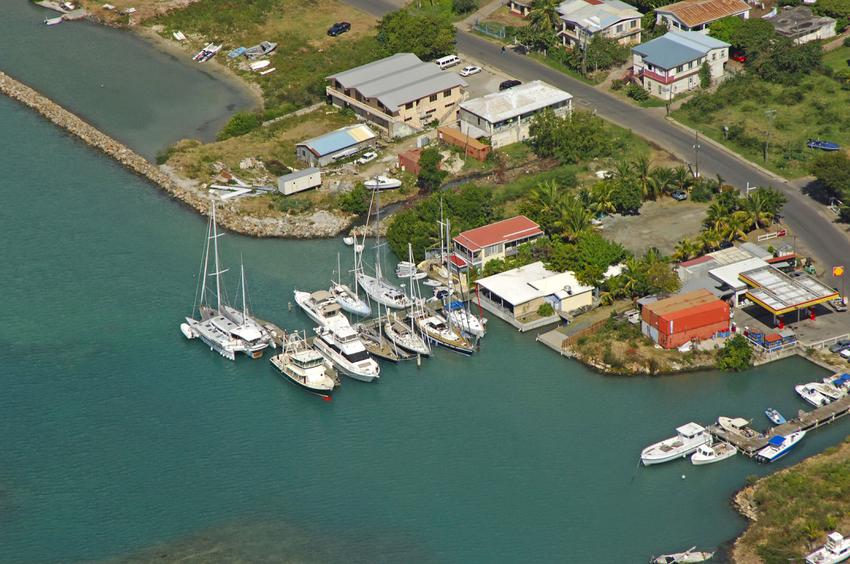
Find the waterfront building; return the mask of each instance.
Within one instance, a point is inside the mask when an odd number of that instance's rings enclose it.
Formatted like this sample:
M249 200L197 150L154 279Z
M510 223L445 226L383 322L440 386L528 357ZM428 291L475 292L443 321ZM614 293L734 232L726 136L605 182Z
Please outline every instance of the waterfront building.
M413 53L399 53L386 58L327 77L326 93L330 103L341 108L350 108L361 118L378 128L389 137L394 138L414 134L434 122L443 123L456 120L457 107L465 92L466 82L455 72L444 72L436 64L423 62Z
M377 135L363 123L344 127L320 136L297 144L296 149L296 156L301 160L308 163L312 166L325 166L339 160L352 156L368 147L373 147L377 141Z
M641 310L641 331L664 349L672 349L694 340L709 339L721 334L727 333L730 329L730 308L727 302L717 298L708 290L699 290L644 304Z
M547 108L553 110L556 115L565 116L571 112L572 95L539 80L535 80L505 90L462 102L458 116L460 129L463 133L475 138L489 138L491 147L496 148L529 139L529 127L533 117Z
M514 217L462 232L453 239L454 253L449 257L454 270L464 270L470 266L480 270L491 260L507 258L516 254L518 246L527 243L544 236L543 232L538 224L523 215Z

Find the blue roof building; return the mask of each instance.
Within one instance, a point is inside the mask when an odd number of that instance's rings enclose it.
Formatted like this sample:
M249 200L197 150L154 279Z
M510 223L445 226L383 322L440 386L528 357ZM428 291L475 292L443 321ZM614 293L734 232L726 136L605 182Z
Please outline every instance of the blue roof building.
M363 123L344 127L315 138L296 144L296 154L298 158L314 166L324 166L338 160L354 155L368 146L375 146L377 135Z

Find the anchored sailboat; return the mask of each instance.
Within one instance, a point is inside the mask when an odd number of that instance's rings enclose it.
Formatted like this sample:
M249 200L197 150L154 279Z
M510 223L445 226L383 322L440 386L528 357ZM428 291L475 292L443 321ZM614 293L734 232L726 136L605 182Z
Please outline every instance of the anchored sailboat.
M365 317L371 315L371 309L370 305L361 299L357 290L358 286L355 284L353 291L348 285L342 283L341 276L341 265L338 254L338 281L331 281L330 291L338 305L344 310L352 314ZM357 252L355 249L355 278L357 271Z

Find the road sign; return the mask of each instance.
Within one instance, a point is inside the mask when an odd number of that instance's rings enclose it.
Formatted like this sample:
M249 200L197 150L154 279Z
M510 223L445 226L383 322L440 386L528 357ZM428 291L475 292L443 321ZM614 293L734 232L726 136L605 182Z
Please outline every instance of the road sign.
M834 277L839 277L843 276L844 272L844 266L834 266L832 270L832 273Z

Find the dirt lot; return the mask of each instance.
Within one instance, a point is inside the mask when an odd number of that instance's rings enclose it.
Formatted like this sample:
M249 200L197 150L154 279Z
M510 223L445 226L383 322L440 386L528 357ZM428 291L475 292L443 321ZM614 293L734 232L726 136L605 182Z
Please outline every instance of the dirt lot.
M689 201L679 202L667 197L658 200L645 202L640 211L640 215L632 216L609 216L603 219L602 225L604 236L620 243L635 253L641 253L649 247L656 247L666 254L671 254L679 241L684 238L693 236L699 233L707 205Z

